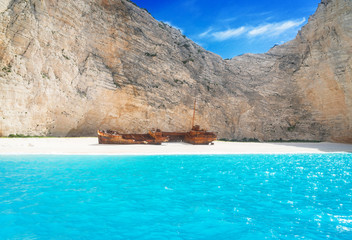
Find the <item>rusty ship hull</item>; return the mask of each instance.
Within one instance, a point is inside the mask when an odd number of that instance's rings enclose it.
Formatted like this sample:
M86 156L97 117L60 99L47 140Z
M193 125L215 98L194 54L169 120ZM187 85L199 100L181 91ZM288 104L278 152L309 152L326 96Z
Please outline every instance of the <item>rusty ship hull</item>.
M163 136L168 138L170 143L171 142L184 142L189 143L195 145L207 145L211 143L217 139L217 135L213 132L209 132L203 129L200 129L199 125L194 125L196 126L193 126L191 131L187 132L162 132Z
M150 132L147 134L119 134L118 132L109 130L98 130L98 136L99 144L150 144L159 145L164 142L184 142L189 143L195 145L207 145L211 143L217 139L216 134L212 132L208 132L204 130L200 130L198 126L194 126L191 131L187 132Z
M188 143L195 145L206 145L210 144L217 139L216 135L213 133L209 132L203 133L205 132L201 132L189 131L185 136L185 142Z
M159 145L164 142L165 142L169 141L167 137L163 137L161 132L151 132L151 131L147 134L121 134L115 131L109 130L99 130L97 131L98 135L98 138L99 144L150 144Z
M191 144L196 145L206 145L210 144L217 139L217 135L213 132L209 132L203 129L202 128L201 130L199 125L196 125L192 127L191 131L190 131L186 133L184 141Z

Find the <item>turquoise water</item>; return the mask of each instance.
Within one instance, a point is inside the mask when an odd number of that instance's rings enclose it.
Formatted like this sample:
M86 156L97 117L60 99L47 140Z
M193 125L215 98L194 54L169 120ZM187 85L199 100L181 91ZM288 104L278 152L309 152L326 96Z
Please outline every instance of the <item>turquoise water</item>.
M352 154L338 154L310 155L240 155L204 156L132 156L128 157L112 156L0 156L0 239L188 239L352 239Z

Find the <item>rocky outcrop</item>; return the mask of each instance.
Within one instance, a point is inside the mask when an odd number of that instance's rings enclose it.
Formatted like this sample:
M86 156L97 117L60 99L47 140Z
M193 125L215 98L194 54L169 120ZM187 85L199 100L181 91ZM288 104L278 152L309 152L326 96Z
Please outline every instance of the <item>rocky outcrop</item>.
M68 1L46 0L13 0L1 6L0 21L0 135L13 134L67 136L93 136L98 128L112 128L122 132L144 132L150 128L157 127L167 131L190 129L194 96L198 101L196 122L206 128L218 132L220 138L236 139L283 140L322 140L347 142L352 140L352 96L351 71L352 34L351 27L352 17L350 0L322 1L316 12L294 40L283 45L275 47L265 54L247 54L227 60L205 50L191 41L180 32L164 23L156 21L147 11L126 0L84 0Z
M352 142L352 23L352 5L350 0L341 1L325 0L320 4L316 13L310 19L308 24L302 28L295 41L299 51L306 53L300 64L298 71L294 73L293 78L297 83L299 92L299 96L302 102L315 120L325 128L325 139L346 142Z

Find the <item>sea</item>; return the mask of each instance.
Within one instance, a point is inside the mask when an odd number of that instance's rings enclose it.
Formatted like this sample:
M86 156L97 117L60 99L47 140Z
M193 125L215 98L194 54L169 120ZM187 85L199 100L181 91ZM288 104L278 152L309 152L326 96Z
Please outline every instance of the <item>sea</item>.
M134 156L0 155L0 239L12 240L57 239L63 240L80 239L206 239L338 239L352 240L352 153L338 153L336 154L308 154L198 155Z

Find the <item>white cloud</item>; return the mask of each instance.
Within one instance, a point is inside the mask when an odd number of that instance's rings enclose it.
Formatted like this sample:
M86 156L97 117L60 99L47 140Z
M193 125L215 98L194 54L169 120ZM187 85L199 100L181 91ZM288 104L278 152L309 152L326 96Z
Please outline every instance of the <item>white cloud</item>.
M299 20L292 20L276 23L272 23L256 27L255 27L247 33L249 37L253 37L266 34L264 35L276 36L285 32L293 28L298 27L303 24L306 20L304 17L303 19Z
M215 39L221 41L236 37L237 37L246 32L246 28L243 26L235 29L231 29L224 31L215 32L211 34Z
M213 29L211 26L209 29L204 32L199 34L198 37L203 38L209 35L209 34Z
M218 31L214 32L212 27L197 36L200 38L211 37L218 41L222 41L238 37L242 35L246 34L247 37L251 38L259 36L276 36L284 33L290 30L297 30L296 28L302 25L306 20L304 17L303 19L291 20L280 22L269 23L264 25L254 26L242 26L238 28L229 29L224 31Z
M304 23L306 19L304 18L300 21L288 21L284 22L276 27L276 30L279 31L284 31L294 27L297 27Z
M254 28L254 29L248 32L248 35L253 36L259 35L263 34L269 30L272 24L268 24L263 26L262 26Z

